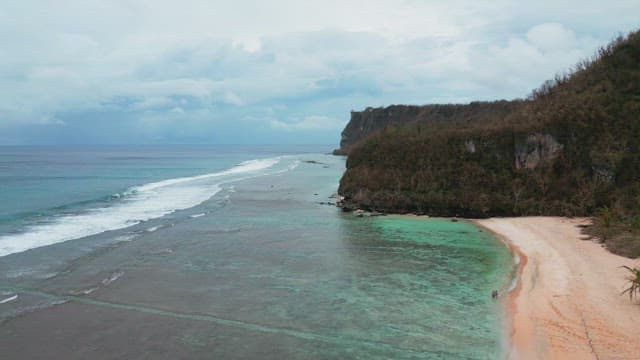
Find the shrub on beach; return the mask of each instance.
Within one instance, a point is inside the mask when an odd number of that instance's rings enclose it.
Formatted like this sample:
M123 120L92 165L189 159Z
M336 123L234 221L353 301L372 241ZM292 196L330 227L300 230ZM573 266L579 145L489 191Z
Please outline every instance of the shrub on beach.
M640 295L640 269L636 268L631 268L627 266L621 266L627 270L632 274L628 278L629 283L627 288L621 293L623 294L628 293L630 297L630 301L632 301L634 296Z

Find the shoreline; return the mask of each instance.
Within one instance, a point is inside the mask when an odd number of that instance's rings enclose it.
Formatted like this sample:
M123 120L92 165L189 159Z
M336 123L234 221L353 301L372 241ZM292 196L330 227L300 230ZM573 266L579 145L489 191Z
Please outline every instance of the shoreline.
M523 332L516 332L516 328L514 320L514 315L517 309L516 302L520 294L522 287L522 282L521 280L523 271L529 260L527 256L507 237L482 224L481 222L488 219L469 219L470 222L488 232L505 246L512 255L514 260L513 263L515 270L507 288L499 294L499 300L502 304L504 311L503 328L507 330L504 332L503 355L503 359L519 359L516 355L516 350L521 347L521 343L526 342L531 335Z
M520 343L526 340L527 334L517 333L513 317L516 312L516 301L520 294L522 287L522 281L521 281L523 270L529 261L527 256L514 244L505 236L480 223L483 220L472 219L470 222L488 232L505 246L512 255L514 270L511 278L506 288L501 289L498 299L502 304L504 310L503 327L504 331L503 348L503 358L508 359L517 359L515 353L516 343Z
M494 218L471 221L475 224L491 232L521 259L516 274L516 286L503 297L506 314L508 343L506 359L635 359L640 353L640 340L635 336L640 330L640 307L637 300L631 303L628 296L619 295L626 283L626 270L619 268L623 265L640 266L640 260L629 259L610 253L599 244L592 241L584 240L579 227L590 222L587 218L534 217Z

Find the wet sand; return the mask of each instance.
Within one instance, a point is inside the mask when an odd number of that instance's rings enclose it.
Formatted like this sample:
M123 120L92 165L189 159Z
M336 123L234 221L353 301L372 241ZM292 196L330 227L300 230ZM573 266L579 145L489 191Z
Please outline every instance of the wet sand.
M629 296L620 294L625 287L627 271L619 266L640 266L640 260L633 260L612 254L596 242L584 240L579 225L588 224L588 219L581 218L535 217L495 218L475 222L494 232L504 240L521 259L518 284L505 300L508 309L511 345L507 357L511 359L640 359L640 305L638 301L630 302Z

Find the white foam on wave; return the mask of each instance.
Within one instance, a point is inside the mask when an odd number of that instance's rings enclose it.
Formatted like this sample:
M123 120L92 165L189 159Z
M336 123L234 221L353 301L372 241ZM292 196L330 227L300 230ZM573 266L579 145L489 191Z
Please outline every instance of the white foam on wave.
M145 230L147 232L154 232L162 227L160 226L155 226L151 227Z
M189 216L192 218L197 218L202 217L206 215L206 213L198 213L200 214L195 214Z
M125 272L114 272L116 273L112 273L109 277L102 280L101 283L105 286L106 286L112 283L120 278L124 273Z
M97 289L98 291L98 287L95 287L82 291L82 294L87 295L88 295L96 291Z
M86 289L71 291L69 292L70 294L75 296L82 295L89 295L99 289L99 287L94 287Z
M145 221L161 217L176 211L191 208L207 200L219 192L223 183L244 179L258 175L261 170L266 170L281 161L281 157L245 161L224 171L190 177L185 177L165 180L134 187L118 196L116 205L92 209L80 214L66 214L55 218L49 223L30 227L24 233L0 236L0 257L40 247L132 226ZM158 229L148 228L152 231Z
M295 169L300 165L301 161L299 160L295 160L284 169L278 171L274 174L280 174L285 173L291 171Z
M241 174L265 169L277 164L280 160L280 158L269 158L267 159L262 159L245 161L227 170L221 172L181 178L170 179L148 184L133 188L133 193L143 192L178 184L190 183L195 181L221 177L228 175Z
M514 251L513 255L513 259L514 269L509 287L508 286L507 292L509 293L516 289L519 280L518 271L519 265L520 267L521 260L520 256L516 253Z
M300 160L299 160L294 161L294 162L287 166L287 171L290 171L295 169L299 166L301 162Z
M18 298L18 295L16 294L12 296L4 299L2 300L0 300L0 304L4 304L15 300Z
M515 275L512 279L508 288L507 291L509 293L516 289L516 288L518 284L518 277L516 276Z
M130 242L134 240L137 236L137 234L125 234L127 235L122 235L115 238L114 241L117 242Z

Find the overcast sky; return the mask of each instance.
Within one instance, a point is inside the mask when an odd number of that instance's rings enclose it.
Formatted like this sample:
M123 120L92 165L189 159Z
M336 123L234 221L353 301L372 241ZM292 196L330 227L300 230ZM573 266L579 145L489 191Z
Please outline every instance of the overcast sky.
M269 1L163 0L24 0L0 2L0 144L292 143L336 144L351 110L401 103L419 104L463 102L524 97L545 80L568 69L619 34L640 28L640 0L593 1L589 0L550 1L376 0Z

